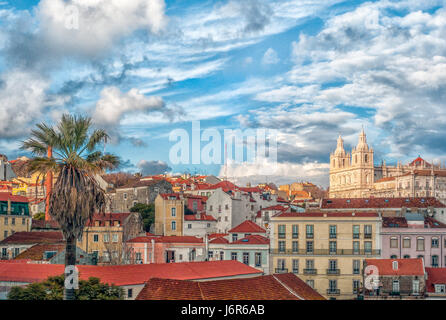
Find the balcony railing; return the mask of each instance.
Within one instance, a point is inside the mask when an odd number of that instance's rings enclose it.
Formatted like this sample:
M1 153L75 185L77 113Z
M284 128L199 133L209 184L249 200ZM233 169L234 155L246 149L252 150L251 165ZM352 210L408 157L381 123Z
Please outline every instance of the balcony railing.
M313 239L314 237L314 233L306 233L306 238L309 239Z
M336 239L337 238L337 234L331 233L329 235L330 240L331 239Z
M300 273L299 272L299 269L295 268L294 267L292 272L296 274Z
M298 251L290 249L285 249L281 250L277 249L270 249L270 254L287 255L310 255L308 256L317 255L357 255L362 256L360 255L371 256L379 256L382 251L377 249L375 250L366 250L362 249L358 250L348 249L339 249L335 250L325 249L313 249L315 250L299 249Z
M305 268L304 270L304 274L310 275L313 274L317 274L317 269L311 268Z
M286 234L284 233L278 233L278 238L281 239L285 239L286 238Z
M340 273L340 269L328 269L326 270L327 274L328 275L339 275Z
M293 233L292 236L293 239L297 239L298 237L298 233Z
M286 268L276 268L275 271L275 273L288 273L288 269Z
M353 239L359 239L360 238L360 234L358 233L353 233Z
M371 239L372 238L372 234L370 233L365 233L364 236L365 239Z
M331 288L327 289L327 294L332 295L339 295L340 293L340 289L334 289Z

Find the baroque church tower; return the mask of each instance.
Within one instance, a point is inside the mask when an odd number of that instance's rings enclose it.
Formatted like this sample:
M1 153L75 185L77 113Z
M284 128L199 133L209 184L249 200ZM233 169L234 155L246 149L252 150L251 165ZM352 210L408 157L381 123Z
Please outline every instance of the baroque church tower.
M368 147L366 136L363 128L359 136L358 144L353 149L351 153L346 153L344 149L343 138L339 136L335 152L330 154L330 183L329 198L357 198L367 196L373 188L374 180L374 161L373 157L374 153L373 149Z

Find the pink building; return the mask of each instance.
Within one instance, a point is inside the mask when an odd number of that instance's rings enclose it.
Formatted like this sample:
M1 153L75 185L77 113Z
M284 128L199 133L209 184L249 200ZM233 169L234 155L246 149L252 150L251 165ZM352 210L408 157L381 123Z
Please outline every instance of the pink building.
M381 232L382 246L382 258L387 259L423 258L425 267L442 267L446 266L446 225L430 217L426 217L422 214L414 213L407 213L402 217L383 217L383 223Z
M205 254L205 244L202 238L198 238L193 236L142 236L129 240L126 244L130 259L129 263L136 264L164 263L181 262L203 261Z

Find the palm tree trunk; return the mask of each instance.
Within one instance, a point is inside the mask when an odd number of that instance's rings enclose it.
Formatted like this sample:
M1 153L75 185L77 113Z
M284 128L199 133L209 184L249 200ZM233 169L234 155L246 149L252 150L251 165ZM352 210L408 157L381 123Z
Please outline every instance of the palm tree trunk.
M77 273L73 270L76 264L76 240L75 236L71 236L66 240L65 261L65 277L74 277L72 276L78 277ZM66 282L64 292L64 300L75 300L75 288L72 286L67 286ZM78 279L74 279L73 284L78 283ZM66 268L69 267L71 268Z

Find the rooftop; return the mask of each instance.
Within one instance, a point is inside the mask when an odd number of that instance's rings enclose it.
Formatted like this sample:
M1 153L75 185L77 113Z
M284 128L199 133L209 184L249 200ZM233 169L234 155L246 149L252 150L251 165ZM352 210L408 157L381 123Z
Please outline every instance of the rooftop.
M147 242L149 243L153 240L157 243L203 243L203 239L193 236L143 236L139 237L136 237L126 242L133 243L143 243Z
M57 243L53 244L37 244L28 249L17 256L14 258L17 260L28 259L34 261L40 261L47 260L49 259L44 259L44 255L46 251L51 251L59 253L65 250L65 243Z
M289 274L267 275L244 279L217 280L213 281L199 282L173 280L153 278L147 282L145 286L139 294L136 300L326 300L303 281L293 274Z
M261 227L255 223L249 220L245 220L244 222L233 228L228 231L230 233L266 233L266 230Z
M271 241L267 238L260 235L250 235L248 236L233 242L230 244L245 244L249 245L264 244L269 244L270 242Z
M297 212L293 212L288 211L280 213L279 213L274 216L275 217L331 217L344 218L355 217L379 217L378 213L374 212L329 212L315 211Z
M23 196L16 195L12 195L6 192L1 192L0 195L0 201L6 201L10 200L12 202L17 202L28 203L29 201L27 197Z
M100 278L102 282L119 286L142 284L153 278L171 279L180 280L199 280L231 277L238 276L253 276L261 274L262 272L237 261L230 260L226 261L187 262L175 263L149 264L106 266L77 265L81 279L86 280L91 277L95 277ZM48 264L14 263L0 263L0 281L15 282L23 282L27 283L45 281L48 277L62 275L64 271L64 265Z
M435 288L434 285L437 284L442 284L446 285L446 268L426 268L427 275L426 288L427 292L435 292Z
M427 198L339 198L323 199L321 209L340 209L349 208L353 209L364 208L400 208L404 207L409 208L420 208L437 207L446 208L446 205L445 205L435 198L431 197Z
M379 271L379 275L413 275L424 276L424 270L423 259L365 259L367 266L373 265L377 267ZM393 262L397 262L397 269L393 269Z
M34 231L30 232L16 232L10 236L1 241L0 245L21 244L46 243L54 243L63 241L63 237L62 232L58 231Z

